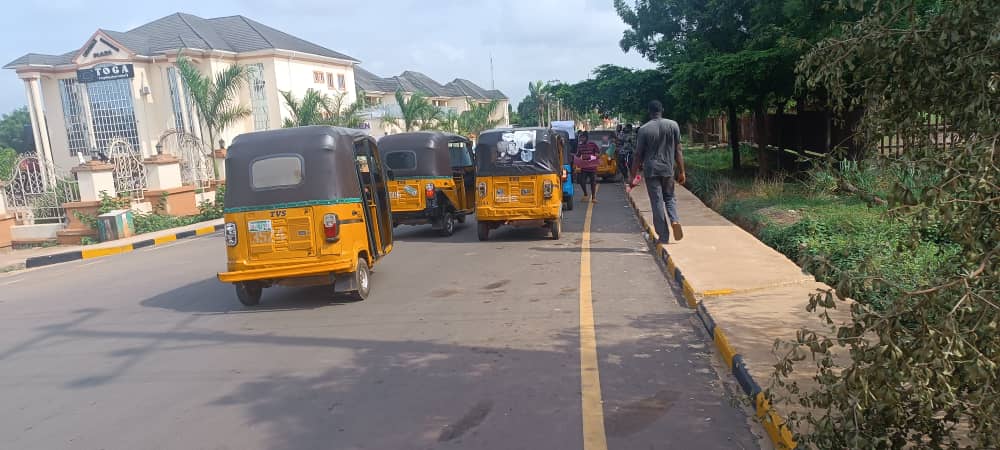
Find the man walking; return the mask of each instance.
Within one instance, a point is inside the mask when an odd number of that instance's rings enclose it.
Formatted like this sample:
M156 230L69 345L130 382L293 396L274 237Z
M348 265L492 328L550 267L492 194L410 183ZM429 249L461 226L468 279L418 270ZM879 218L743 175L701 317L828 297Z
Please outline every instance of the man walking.
M653 100L648 107L650 120L639 128L630 184L634 188L640 169L645 180L653 214L654 228L659 236L659 243L666 244L669 240L671 227L676 240L683 239L683 232L676 209L675 186L675 169L677 174L676 181L682 184L686 181L685 169L680 139L680 129L676 121L662 118L663 108L662 102ZM670 221L669 229L667 222L668 217Z
M582 201L588 201L588 192L587 187L590 187L591 202L597 203L596 194L596 174L601 153L599 147L594 143L589 140L589 133L583 130L578 136L577 154L576 155L574 165L580 169L580 184L583 191L583 196Z

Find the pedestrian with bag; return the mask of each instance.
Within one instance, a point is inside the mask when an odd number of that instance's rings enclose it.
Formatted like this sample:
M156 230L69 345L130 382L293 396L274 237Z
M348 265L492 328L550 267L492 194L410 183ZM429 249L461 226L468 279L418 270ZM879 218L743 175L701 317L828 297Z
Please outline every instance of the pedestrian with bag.
M601 151L597 145L589 140L589 133L583 130L578 136L577 151L574 161L574 165L580 169L580 184L583 191L582 201L588 201L588 192L587 188L589 184L593 203L597 203L596 194L597 179L596 174L599 164Z
M677 210L675 192L675 172L677 182L683 184L686 180L685 168L681 146L679 125L675 121L663 118L663 104L655 100L649 103L648 110L650 120L639 128L630 184L630 189L638 184L640 172L645 181L653 214L654 228L659 237L659 243L668 244L671 228L677 241L684 237Z

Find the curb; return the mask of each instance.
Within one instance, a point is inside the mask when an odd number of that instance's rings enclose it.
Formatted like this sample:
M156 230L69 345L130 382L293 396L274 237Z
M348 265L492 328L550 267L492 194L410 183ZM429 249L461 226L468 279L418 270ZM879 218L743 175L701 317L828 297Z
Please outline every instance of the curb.
M675 263L664 245L658 243L658 235L636 206L630 193L626 193L629 203L636 215L650 242L655 245L656 255L666 266L668 277L672 278L681 288L688 307L694 309L700 321L713 340L719 352L743 391L753 403L757 420L762 424L776 448L782 450L795 449L797 445L790 430L785 421L770 404L759 385L749 372L743 360L743 356L732 347L723 331L715 322L704 303L697 298L696 291L684 276L681 270ZM732 290L704 291L702 296L715 296L728 294Z
M182 239L209 234L223 229L224 225L209 226L144 240L120 246L80 250L49 255L27 258L23 267L27 269L84 259L91 259L120 254L143 248L156 246Z

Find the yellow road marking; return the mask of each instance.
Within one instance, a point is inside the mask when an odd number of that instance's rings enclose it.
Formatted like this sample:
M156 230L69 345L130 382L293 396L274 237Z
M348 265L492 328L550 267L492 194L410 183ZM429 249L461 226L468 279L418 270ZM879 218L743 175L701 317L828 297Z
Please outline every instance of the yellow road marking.
M210 226L201 228L195 230L195 234L198 236L214 233L215 231L214 226Z
M594 204L590 202L586 212L581 244L580 295L580 354L583 436L584 450L607 450L607 445L604 421L596 338L595 324L592 300L590 237L591 222Z

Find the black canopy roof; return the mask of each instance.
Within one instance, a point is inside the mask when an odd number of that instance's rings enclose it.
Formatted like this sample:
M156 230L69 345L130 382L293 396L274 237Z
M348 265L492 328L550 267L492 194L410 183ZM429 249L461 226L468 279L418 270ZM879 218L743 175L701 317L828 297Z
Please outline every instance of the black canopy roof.
M359 130L325 126L309 126L248 133L237 136L227 150L226 165L226 175L227 185L225 203L226 209L296 202L361 197L359 181L357 175L354 149L357 142L367 140L374 144L374 139ZM253 162L281 155L296 156L302 159L302 182L294 186L255 190L252 185L251 171Z
M477 176L534 175L560 173L560 157L558 147L563 138L551 129L536 127L529 128L513 128L488 130L479 135L477 146Z
M378 144L382 158L397 177L438 176L451 176L453 167L451 151L449 147L449 143L462 143L466 145L470 143L469 139L456 134L439 132L422 131L420 132L411 132L385 136L379 139ZM397 152L413 152L415 163L412 167L392 167L393 158L391 155Z

